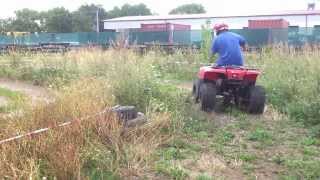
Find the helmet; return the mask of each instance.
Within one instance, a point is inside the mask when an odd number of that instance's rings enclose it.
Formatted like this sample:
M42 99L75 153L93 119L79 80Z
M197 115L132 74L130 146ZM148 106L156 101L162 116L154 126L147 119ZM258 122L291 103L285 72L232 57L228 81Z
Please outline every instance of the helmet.
M229 28L229 26L228 25L224 23L219 23L221 24L215 24L214 29L217 33L218 32L225 30L228 30Z

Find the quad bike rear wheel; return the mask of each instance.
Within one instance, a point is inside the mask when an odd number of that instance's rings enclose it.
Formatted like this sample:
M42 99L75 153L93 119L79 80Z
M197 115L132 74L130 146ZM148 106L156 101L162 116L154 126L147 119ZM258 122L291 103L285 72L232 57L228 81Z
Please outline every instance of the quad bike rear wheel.
M201 80L197 79L195 81L194 79L192 93L194 100L195 103L199 103L200 97L200 92L199 94L200 86L200 81Z
M204 83L200 85L200 93L199 91L200 97L200 102L201 110L206 111L204 112L209 112L213 110L214 110L216 103L216 96L217 90L215 85L211 83Z
M256 114L261 114L264 112L266 99L266 94L265 89L261 86L254 86L250 88L249 97L249 102L248 107L247 109L249 113Z

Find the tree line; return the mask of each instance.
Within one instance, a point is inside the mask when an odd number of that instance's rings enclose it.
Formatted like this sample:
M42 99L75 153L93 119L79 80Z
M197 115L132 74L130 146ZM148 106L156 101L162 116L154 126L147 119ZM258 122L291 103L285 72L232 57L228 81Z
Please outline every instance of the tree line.
M133 5L125 4L121 7L114 7L111 11L106 11L102 6L94 4L88 4L80 6L77 10L71 12L63 7L59 7L51 9L47 11L43 11L41 12L26 8L21 10L15 11L15 18L0 19L0 32L4 33L7 32L58 32L62 33L75 32L88 32L95 31L97 28L96 20L97 16L97 12L99 14L100 26L99 26L101 31L103 27L102 20L107 19L126 16L133 16L152 15L151 11L144 3ZM178 7L172 10L169 14L197 14L206 12L203 6L199 4L187 4Z

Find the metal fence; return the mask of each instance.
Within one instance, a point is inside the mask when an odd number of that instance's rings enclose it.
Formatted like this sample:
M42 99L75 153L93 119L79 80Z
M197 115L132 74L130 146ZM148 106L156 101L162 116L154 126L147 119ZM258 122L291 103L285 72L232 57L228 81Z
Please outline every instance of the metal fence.
M202 37L202 30L163 32L141 32L136 30L134 31L127 31L122 33L110 32L103 32L99 33L91 32L67 33L47 33L31 34L17 37L0 35L0 45L38 45L44 43L68 43L72 45L87 45L91 44L104 45L109 45L112 41L116 41L121 37L126 39L129 45L136 44L140 45L148 43L173 44L184 45L194 45L199 46L203 40ZM234 29L230 31L240 34L245 37L249 45L258 47L272 44L283 43L292 46L300 46L306 44L320 44L320 25L313 28L307 28L291 27L287 29Z
M68 43L74 45L100 44L107 44L111 42L116 40L116 36L117 34L113 32L104 32L100 33L90 32L79 32L77 33L42 33L25 35L16 37L10 36L3 36L5 35L0 36L0 45L38 45L44 43Z

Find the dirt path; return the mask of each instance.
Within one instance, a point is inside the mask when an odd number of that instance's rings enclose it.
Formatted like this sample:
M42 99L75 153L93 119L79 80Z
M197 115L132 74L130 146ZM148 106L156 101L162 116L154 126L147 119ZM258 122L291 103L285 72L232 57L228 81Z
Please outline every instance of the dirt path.
M212 112L207 114L206 115L208 120L210 119L212 120L213 118L217 126L222 127L234 120L234 119L231 114ZM178 88L186 90L191 92L192 90L193 82L183 82L177 85ZM195 107L198 108L200 107Z
M42 87L32 85L29 83L24 82L20 81L16 81L7 79L0 79L0 87L8 89L12 91L18 91L22 93L31 98L32 102L32 104L34 104L38 102L47 102L47 103L52 101L52 95L49 94L51 94L50 91Z
M193 83L191 82L182 82L184 83L179 83L177 86L178 88L187 90L192 91L192 89Z

